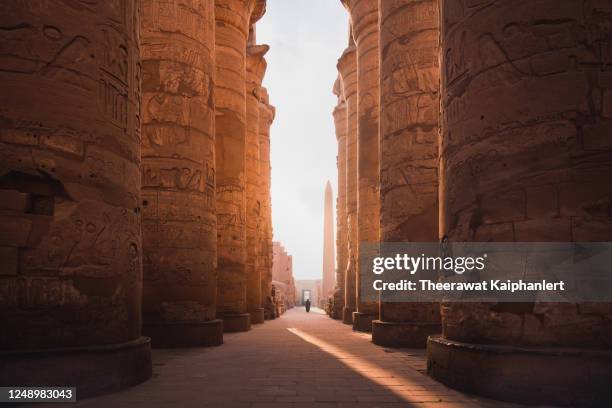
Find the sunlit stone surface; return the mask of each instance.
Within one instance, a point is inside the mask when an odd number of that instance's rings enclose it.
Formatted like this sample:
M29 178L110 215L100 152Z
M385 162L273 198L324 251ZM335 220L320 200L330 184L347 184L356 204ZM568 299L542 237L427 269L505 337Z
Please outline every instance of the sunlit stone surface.
M336 250L337 254L336 261L336 284L334 291L332 304L331 317L335 319L342 319L342 312L345 300L345 268L347 264L348 247L347 218L346 220L347 208L347 134L348 129L347 114L347 106L343 91L340 75L334 85L333 92L338 98L338 103L333 112L335 129L338 146L337 162L338 176L338 192L336 206L337 212L336 223L337 227Z
M441 203L440 232L452 241L609 241L612 237L610 210L612 163L610 99L610 49L612 6L611 2L537 1L503 1L484 1L470 8L460 2L442 1L442 28ZM430 340L430 372L434 377L454 386L499 398L538 403L586 405L610 393L612 352L612 313L609 304L549 304L548 303L454 304L442 308L443 337Z
M263 211L261 200L262 176L260 172L260 134L259 130L260 120L260 92L261 84L266 68L265 54L270 48L266 45L256 45L252 44L247 47L246 72L247 129L246 138L246 173L247 227L246 238L247 250L247 308L251 317L251 323L255 324L264 322L264 311L262 304L261 268L259 262L263 260L260 255L263 221ZM252 40L254 44L255 40L253 31Z
M136 1L128 0L112 5L106 2L85 2L37 1L0 3L0 318L3 327L0 331L0 384L30 386L48 383L77 386L83 396L119 389L143 381L151 375L149 340L141 337L142 265L140 179L140 133L141 107L138 10ZM91 375L81 376L86 369Z
M273 263L272 232L271 197L270 192L271 176L270 153L270 128L275 116L275 108L270 105L267 91L265 87L260 87L259 94L259 157L261 184L261 190L260 202L262 217L262 224L260 230L260 236L261 240L259 250L259 258L258 267L260 271L262 308L264 308L264 317L268 319L273 317L274 311L272 297L272 267Z
M322 269L323 273L322 282L322 295L324 302L328 302L328 300L333 293L333 289L335 285L335 264L334 241L333 208L333 192L329 180L326 184L324 199L323 240L323 264Z
M379 46L378 0L343 0L343 3L349 12L353 37L356 47L358 93L357 98L357 181L358 197L356 241L360 244L378 242L380 237L379 228L380 199L379 164ZM353 329L371 333L371 322L379 316L376 303L362 301L359 268L359 262L357 262L356 281L356 310L353 316ZM355 248L358 257L359 249Z
M382 242L438 242L438 127L439 105L439 17L437 0L415 2L401 1L381 2L381 65L380 88L381 93L380 120L380 166L381 178L380 195L381 201L380 224ZM376 344L398 347L425 347L428 335L440 333L440 313L438 304L401 303L380 303L380 320L373 322L373 340Z
M256 0L215 0L216 41L215 113L216 117L215 132L217 183L218 272L218 297L217 302L218 314L224 321L224 331L244 331L250 329L250 316L247 312L246 294L247 280L246 260L247 256L246 239L246 65L246 50L251 18Z
M343 315L343 322L347 324L353 324L353 313L356 309L356 275L358 243L357 238L357 197L358 193L357 176L357 73L356 48L351 36L349 40L349 45L338 61L337 67L342 79L342 92L345 98L347 113L346 160L346 202L347 246L346 265L338 265L344 272L345 279L344 291L345 289Z
M192 8L185 8L180 0L162 3L154 0L144 0L142 4L141 34L143 70L142 175L144 281L143 307L144 333L151 337L154 346L177 346L218 345L222 343L222 322L216 319L216 291L217 237L215 207L215 189L214 92L214 0L195 1Z

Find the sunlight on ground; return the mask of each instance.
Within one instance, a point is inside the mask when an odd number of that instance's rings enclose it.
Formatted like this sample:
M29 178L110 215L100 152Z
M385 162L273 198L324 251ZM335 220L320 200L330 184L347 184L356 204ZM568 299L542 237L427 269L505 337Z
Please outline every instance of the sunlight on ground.
M400 392L389 385L399 385L399 380L408 387L412 385L419 388L420 384L413 381L411 379L389 370L384 369L375 364L369 362L357 355L347 352L340 348L296 328L287 328L287 330L309 343L314 345L338 360L349 368L376 384L386 389L391 393L395 394L399 398L405 400L406 392ZM454 406L447 402L446 407L450 408ZM398 379L397 383L389 380L394 378Z

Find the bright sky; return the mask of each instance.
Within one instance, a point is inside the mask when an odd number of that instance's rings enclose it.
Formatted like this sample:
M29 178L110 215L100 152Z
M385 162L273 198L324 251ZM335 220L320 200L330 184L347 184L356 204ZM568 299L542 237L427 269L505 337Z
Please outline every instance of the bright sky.
M270 45L271 49L266 56L268 67L264 82L269 92L271 104L276 107L276 117L271 130L272 194L272 212L275 241L281 241L289 253L293 255L294 277L298 279L321 279L322 269L323 208L325 184L330 179L334 190L334 203L337 189L337 173L336 162L337 146L332 114L337 100L331 88L337 76L336 63L348 42L348 17L339 0L267 0L267 13L257 24L257 43Z

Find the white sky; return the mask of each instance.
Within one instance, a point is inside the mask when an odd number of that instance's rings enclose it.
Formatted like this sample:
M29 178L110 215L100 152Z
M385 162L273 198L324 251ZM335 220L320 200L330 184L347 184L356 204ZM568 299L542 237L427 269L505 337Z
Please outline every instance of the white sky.
M271 130L272 196L272 212L274 232L274 240L280 241L293 257L294 275L295 279L316 279L322 276L323 219L324 190L326 181L330 179L334 192L334 205L337 188L337 175L336 162L337 146L332 114L337 101L331 89L337 76L336 63L348 42L348 16L339 0L267 0L267 13L257 24L257 43L270 45L271 49L266 56L268 67L264 82L270 95L271 104L276 107L276 117Z

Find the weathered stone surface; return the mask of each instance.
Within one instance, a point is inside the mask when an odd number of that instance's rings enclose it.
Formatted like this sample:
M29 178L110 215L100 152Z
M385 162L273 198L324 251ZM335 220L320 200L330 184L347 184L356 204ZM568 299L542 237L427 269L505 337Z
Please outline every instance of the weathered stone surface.
M572 1L542 1L534 8L531 3L502 1L487 8L481 5L477 14L466 14L462 7L445 1L443 11L444 30L443 43L441 186L441 231L455 241L485 240L507 241L575 241L577 232L570 225L581 222L586 227L579 232L581 241L610 240L609 212L610 198L610 184L606 177L592 176L610 174L612 166L609 160L612 144L591 145L596 133L604 131L609 124L596 100L608 83L603 80L608 69L604 55L593 53L591 45L609 46L610 27L601 24L601 16L612 13L611 5L583 8ZM575 311L564 313L563 324L555 317L558 308L497 308L469 305L451 305L445 310L444 331L446 337L461 341L548 346L612 346L612 325L606 315L595 315L589 320ZM518 328L513 336L507 337L499 330L509 330L494 323L500 320L511 319ZM563 48L555 48L546 43L550 37L558 38ZM541 19L555 21L544 30L537 22ZM468 330L461 316L471 316ZM543 323L536 326L528 324L535 319Z
M215 47L216 66L215 89L215 147L217 182L216 191L217 195L218 263L218 284L217 311L220 318L231 316L234 320L239 319L243 323L236 325L224 325L226 330L230 327L237 327L247 330L250 326L246 300L247 277L246 272L246 149L246 49L251 17L256 1L226 0L215 0Z
M352 34L356 47L358 93L357 100L358 109L357 120L357 158L358 196L357 221L357 243L379 242L380 238L379 230L380 226L379 216L380 212L379 143L379 98L380 92L379 41L378 0L343 0L343 3L349 12L352 30ZM359 266L357 261L356 284L356 312L367 315L360 318L369 321L378 314L376 303L362 301ZM359 327L364 327L371 331L370 324L364 324ZM353 327L358 330L357 325Z
M346 160L346 208L347 230L347 248L346 265L340 265L344 273L345 288L343 315L343 323L352 324L352 313L356 311L356 271L358 244L357 231L357 199L358 195L357 172L357 112L357 72L356 49L351 37L349 45L338 61L337 67L342 80L342 92L345 98L347 113Z
M276 318L286 311L295 305L296 297L296 286L293 274L293 257L289 255L280 242L273 242L273 258L272 281L273 288L272 301L274 308Z
M338 191L336 209L337 216L336 221L337 228L336 249L337 256L336 279L331 315L335 319L342 319L342 312L345 302L345 268L347 264L348 241L347 224L347 135L348 128L347 113L347 106L343 92L342 80L339 75L333 87L334 94L338 97L338 103L333 112L335 129L338 146L337 162L338 176Z
M264 311L262 307L262 293L260 269L261 234L263 222L263 213L261 203L262 176L260 172L260 134L259 130L260 118L260 98L259 94L266 67L265 54L270 48L266 45L249 45L247 49L246 70L246 102L247 120L246 143L246 200L247 204L246 221L247 230L246 234L247 256L246 264L247 276L247 310L251 315L251 323L263 323L264 317ZM252 37L253 44L256 41Z
M12 330L2 331L0 345L3 349L63 347L124 342L140 336L141 257L139 163L140 153L140 77L135 3L127 0L119 10L102 3L90 6L57 5L46 7L41 3L1 5L2 27L17 27L0 30L0 41L3 57L0 66L0 188L13 198L2 204L8 213L1 219L2 245L20 248L19 277L3 277L0 284L2 321ZM34 324L28 316L45 313L47 318Z
M419 2L403 1L380 2L380 17L381 65L380 88L381 92L380 137L381 210L380 215L381 242L438 242L438 127L439 105L439 17L437 0L428 0ZM377 344L392 346L425 347L427 336L439 330L440 315L439 304L393 303L385 302L380 304L380 321L374 323L373 341Z
M99 390L113 389L115 379L122 376L130 381L141 381L149 377L151 368L148 342L144 341L138 351L143 358L134 358L132 367L127 369L114 360L103 369L94 364L95 355L87 349L140 341L142 277L142 255L140 225L140 74L137 2L128 0L112 5L106 2L73 3L49 0L0 4L0 186L3 215L0 219L0 235L4 272L0 276L0 350L18 355L32 349L44 349L49 357L71 364L56 349L72 350L84 346L81 360L97 378ZM10 362L5 353L0 359L0 378L3 383L25 384L51 377L63 384L82 385L86 380L70 369L63 370L61 364L41 365L34 371L24 357Z
M442 42L441 191L440 232L453 241L539 241L610 241L610 175L612 171L610 137L602 138L610 126L601 98L608 86L612 6L609 2L583 4L570 1L509 1L483 2L473 6L449 0L442 0ZM571 304L511 303L507 304L449 304L442 309L443 339L463 343L545 347L612 348L612 319L606 308L582 308ZM503 379L504 383L515 385L510 393L482 388L474 390L501 398L527 401L526 395L537 386L541 399L554 404L584 404L583 397L602 392L595 385L576 377L568 377L563 387L572 394L571 401L563 400L545 377L526 384L520 371L512 371L513 380ZM452 385L467 388L478 368L463 366L464 383ZM493 365L492 356L477 349L479 365ZM579 357L574 367L591 366L588 357ZM441 363L442 354L430 355L430 367ZM432 371L433 375L448 383L448 376ZM535 360L525 362L532 368Z
M272 238L272 222L270 189L271 183L270 146L270 128L275 116L275 108L269 104L269 97L266 88L261 87L259 94L260 98L259 111L259 140L261 188L261 195L260 199L262 216L261 239L259 251L259 264L262 294L262 307L264 307L264 314L266 318L271 318L273 313L272 302L271 298L272 288L273 251Z
M214 45L215 39L214 0L194 1L188 9L180 1L162 2L154 0L145 0L142 4L141 30L143 75L142 174L144 281L143 306L144 332L153 338L153 345L209 345L212 341L196 335L197 323L214 321L216 315L216 271L217 239L215 201L214 82ZM165 338L158 343L155 335L161 332ZM177 336L172 344L172 334L167 332L175 330ZM192 328L195 336L184 333ZM215 330L212 338L219 340ZM177 328L182 323L186 324L184 328Z

